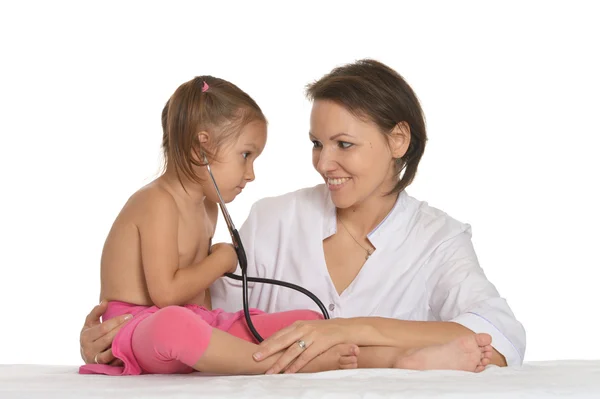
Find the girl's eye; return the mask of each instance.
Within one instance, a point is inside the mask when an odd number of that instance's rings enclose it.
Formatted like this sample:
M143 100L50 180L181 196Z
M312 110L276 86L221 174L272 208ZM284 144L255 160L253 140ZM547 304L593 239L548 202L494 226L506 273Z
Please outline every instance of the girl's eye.
M322 146L320 142L315 140L312 141L313 144L313 148L320 148Z
M339 147L343 149L347 149L353 146L354 144L347 142L339 141L341 142L338 142Z
M249 152L245 152L241 155L243 155L244 159L247 159L248 155L249 157L251 153Z

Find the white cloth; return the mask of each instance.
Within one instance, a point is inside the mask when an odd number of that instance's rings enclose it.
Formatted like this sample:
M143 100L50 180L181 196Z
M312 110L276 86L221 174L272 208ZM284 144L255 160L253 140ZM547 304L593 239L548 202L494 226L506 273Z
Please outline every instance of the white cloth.
M336 232L336 212L327 188L324 184L283 195L260 200L253 205L248 218L239 231L248 257L248 275L288 281L312 291L329 309L331 317L358 317L375 316L418 321L455 321L476 332L486 332L492 336L494 346L506 359L509 366L522 364L525 348L525 332L506 302L488 280L480 267L472 245L470 225L459 222L424 202L418 201L402 191L391 213L367 236L376 248L355 279L342 294L338 295L329 275L324 257L322 241ZM266 284L249 283L249 306L269 312L276 312L294 309L319 309L309 297L290 289ZM241 282L224 277L215 282L211 288L212 307L235 311L242 308Z
M118 377L99 375L79 375L75 366L29 365L0 365L0 399L70 399L93 398L124 399L140 398L151 399L227 399L231 398L268 399L296 398L345 399L363 398L460 399L466 398L489 399L508 398L531 399L563 398L576 399L598 399L600 395L600 361L579 361L526 362L523 366L514 368L489 366L483 373L475 373L445 370L439 371L413 371L397 369L367 369L341 370L310 374L290 374L247 376L209 376L198 373L183 375L149 375Z

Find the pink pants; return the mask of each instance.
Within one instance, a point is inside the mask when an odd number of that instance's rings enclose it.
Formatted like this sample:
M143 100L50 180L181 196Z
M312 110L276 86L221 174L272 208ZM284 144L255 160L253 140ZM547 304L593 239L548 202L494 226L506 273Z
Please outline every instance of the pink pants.
M243 311L228 313L218 309L211 311L198 305L173 306L162 308L135 305L115 301L109 303L108 308L103 317L104 321L121 314L132 314L133 318L119 331L112 344L113 355L122 360L125 366L119 367L97 364L84 365L79 368L80 374L132 375L144 374L174 374L189 373L195 371L192 367L200 358L209 345L213 329L216 328L249 342L257 343L246 324ZM298 310L269 314L256 309L250 309L252 321L260 335L265 338L298 320L310 320L323 319L321 314L308 310Z

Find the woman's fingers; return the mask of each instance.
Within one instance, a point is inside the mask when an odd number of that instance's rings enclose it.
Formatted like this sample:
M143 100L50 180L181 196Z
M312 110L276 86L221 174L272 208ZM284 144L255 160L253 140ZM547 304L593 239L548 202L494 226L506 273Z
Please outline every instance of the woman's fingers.
M122 315L115 317L103 322L100 324L91 326L84 329L81 334L82 342L81 341L83 347L87 340L88 341L95 341L112 332L116 329L118 330L122 325L124 323L132 317L132 316L128 314L126 315Z
M274 333L270 336L261 342L258 346L258 352L259 350L262 354L263 347L264 348L271 345L274 341L278 341L281 337L287 334L295 329L295 325L291 325L289 326L284 328Z
M307 348L298 355L293 361L285 371L286 374L294 373L300 370L307 364L329 348L323 350L321 345L316 342L314 342L311 346Z
M124 366L124 365L123 361L117 358L116 358L108 364L111 366L114 366L119 367Z
M100 363L106 364L114 359L112 352L106 353L111 346L116 335L125 322L131 319L131 315L122 315L106 321L100 324L86 328L80 333L80 349L83 361L88 364L95 362L95 358Z
M84 325L84 329L100 324L100 319L102 315L103 315L107 308L107 302L103 300L100 304L96 305L86 317Z
M310 348L312 341L306 337L302 337L302 342L304 345L304 349L298 341L294 341L294 343L290 345L286 351L280 356L276 362L265 374L276 374L287 368L297 357L301 355Z
M109 320L98 327L104 327L105 330L109 330L105 334L99 337L95 342L95 346L100 350L104 350L110 347L113 341L117 334L124 325L128 318L125 318L125 315L121 316L113 323L109 323L115 319Z
M319 356L328 351L333 349L337 346L342 346L330 337L326 335L319 338L313 338L313 343L294 360L288 367L285 373L294 373L301 370L310 362ZM356 357L358 353L358 346L355 350L353 347L347 346L346 353L339 352L342 356L352 356Z
M98 364L109 364L114 361L117 360L114 356L112 352L112 348L107 350L99 353L95 357L94 361L97 361Z
M296 342L300 340L307 333L301 328L292 328L288 327L284 329L268 338L259 345L258 351L253 354L253 358L257 361L261 361L281 351L291 347Z
M295 373L303 368L318 356L342 342L341 336L336 329L326 328L329 326L322 324L320 328L316 328L311 331L310 335L305 335L302 339L306 341L307 347L287 365L286 373ZM285 363L285 359L281 361Z

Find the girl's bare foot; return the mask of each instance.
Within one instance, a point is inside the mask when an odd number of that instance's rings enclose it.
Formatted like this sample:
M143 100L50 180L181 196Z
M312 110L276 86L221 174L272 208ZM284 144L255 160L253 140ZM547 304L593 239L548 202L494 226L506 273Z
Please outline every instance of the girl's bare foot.
M339 369L354 369L358 368L358 357L360 353L359 347L355 345L351 345L351 355L344 355L339 358Z
M483 371L490 361L492 355L491 336L487 334L475 334L458 338L446 344L439 345L418 349L403 356L398 359L394 367L398 368L416 370L459 370L475 372Z

